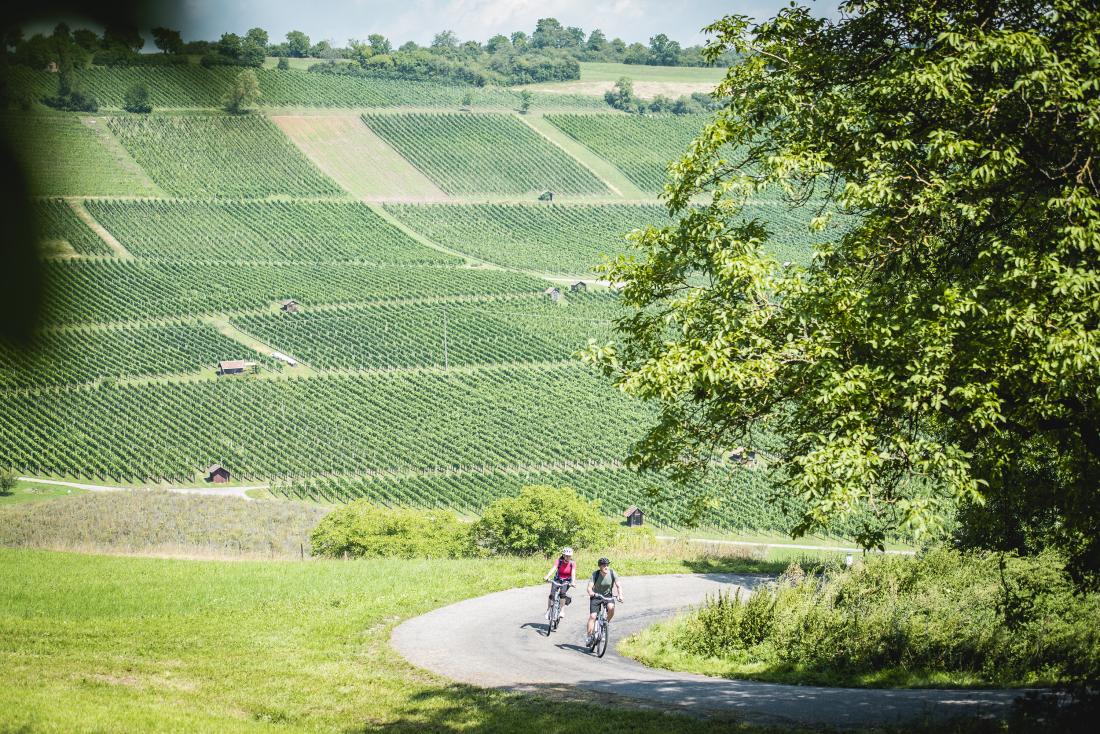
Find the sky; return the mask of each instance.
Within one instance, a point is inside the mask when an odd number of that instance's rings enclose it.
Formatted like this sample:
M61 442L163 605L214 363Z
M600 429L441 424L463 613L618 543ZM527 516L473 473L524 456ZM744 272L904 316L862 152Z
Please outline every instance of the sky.
M522 30L530 34L539 18L556 17L564 26L579 26L587 33L598 27L610 38L620 37L628 43L647 43L649 38L661 32L685 45L699 44L706 40L700 29L724 15L734 13L764 19L788 4L789 0L505 0L316 0L306 3L299 0L182 0L159 3L148 25L164 25L182 30L184 40L216 40L224 31L242 34L255 25L267 30L272 42L283 40L288 30L303 30L315 43L326 38L342 48L349 38L364 39L371 33L381 33L397 45L410 40L426 46L440 30L453 30L461 40L484 41L496 34ZM822 15L836 16L837 0L801 0ZM52 30L52 21L25 26L31 32ZM69 23L79 28L80 20L73 18Z

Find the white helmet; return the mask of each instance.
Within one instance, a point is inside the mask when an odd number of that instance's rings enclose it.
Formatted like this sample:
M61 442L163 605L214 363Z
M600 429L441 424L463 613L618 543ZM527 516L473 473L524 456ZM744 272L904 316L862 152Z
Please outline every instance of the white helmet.
M565 547L562 551L562 555L565 556L572 556L573 554L573 549L570 547Z

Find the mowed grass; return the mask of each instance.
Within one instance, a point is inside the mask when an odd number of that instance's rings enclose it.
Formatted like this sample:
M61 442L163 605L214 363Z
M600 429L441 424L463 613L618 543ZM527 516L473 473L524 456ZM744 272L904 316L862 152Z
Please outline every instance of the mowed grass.
M471 561L375 560L368 562L216 562L92 556L0 548L0 665L6 681L0 689L0 730L46 732L130 731L284 732L289 731L393 732L492 731L588 732L599 731L666 732L753 731L722 720L701 720L657 712L620 710L601 699L598 704L556 702L451 683L411 667L387 643L397 622L466 597L538 582L545 570L543 560L498 559ZM619 565L623 573L689 571L692 563L671 560Z
M657 205L619 205L551 204L393 204L385 206L387 210L430 239L447 247L496 264L550 273L592 275L593 268L601 262L604 255L612 256L626 250L625 234L632 230L649 225L666 225L670 221L664 208Z
M556 114L545 118L568 135L615 165L638 188L651 193L661 192L666 181L666 170L670 162L684 154L692 141L700 132L708 117L700 115L663 116Z
M578 195L610 193L606 186L590 171L513 115L448 113L413 114L367 114L362 117L370 128L449 194L513 194L534 197L545 190Z
M443 200L447 195L419 170L370 130L358 115L312 115L272 116L272 120L303 152L322 171L356 197L378 200L392 199Z
M109 117L110 128L135 159L165 191L180 197L263 197L275 195L296 196L341 196L345 193L333 182L319 172L276 126L262 116L180 115L181 116Z
M580 81L615 81L624 76L636 81L703 83L716 83L722 79L726 72L726 67L702 67L656 66L599 62L580 62L581 74Z
M7 114L0 115L0 126L4 127L13 150L29 175L32 193L40 196L101 195L156 195L160 193L158 188L110 134L103 117L82 117L70 114L55 113Z

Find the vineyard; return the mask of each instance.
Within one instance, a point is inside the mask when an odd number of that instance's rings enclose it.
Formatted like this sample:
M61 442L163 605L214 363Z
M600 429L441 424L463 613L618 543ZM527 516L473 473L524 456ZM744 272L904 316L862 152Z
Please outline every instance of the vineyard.
M110 256L113 254L109 246L82 221L64 200L56 199L38 200L34 202L34 216L40 227L39 238L46 242L64 242L77 254Z
M116 141L112 147L106 144L110 138L109 131L96 129L105 125L102 119L44 113L27 115L0 114L0 126L4 126L13 150L30 175L33 193L44 196L95 195L155 195L160 192Z
M458 108L465 94L470 94L475 106L513 109L519 106L519 94L506 88L493 86L480 87L438 84L429 82L381 79L364 79L341 75L310 73L298 70L255 69L262 95L258 104L268 107L326 107L359 108L407 106ZM205 68L197 65L166 67L81 68L75 75L78 84L106 108L122 109L125 91L134 84L143 84L148 88L153 108L218 108L239 69L227 68ZM9 82L15 92L31 94L36 98L56 94L58 81L55 74L19 66L11 68ZM535 93L535 109L604 109L607 105L600 99L578 95Z
M69 329L62 331L47 331L40 335L37 348L33 353L18 352L0 343L0 389L31 389L44 386L86 383L105 378L116 379L137 376L174 374L212 368L220 360L244 357L255 360L263 359L238 343L220 334L210 325L173 323L153 326Z
M428 114L364 114L363 118L373 131L396 149L448 194L494 193L503 194L534 194L549 190L570 194L605 194L609 191L596 176L513 115L493 114L432 113Z
M107 117L108 127L155 182L172 195L184 197L261 197L273 195L304 196L335 196L343 194L342 190L316 170L301 152L291 144L273 123L261 116L244 116L240 117L196 115L192 116Z
M76 475L115 481L154 479L191 482L199 470L218 461L241 479L516 466L607 461L608 456L621 456L648 416L643 406L607 388L604 382L575 365L558 367L482 368L473 371L376 373L367 376L264 379L242 375L201 382L104 385L43 393L7 395L0 417L0 445L6 446L7 462L35 475Z
M621 252L625 247L624 234L635 228L670 223L666 211L659 205L501 204L482 205L460 204L387 204L386 209L415 229L437 242L480 259L503 265L544 272L570 274L590 274L603 255Z
M698 115L670 116L554 114L545 118L568 135L618 167L629 180L644 191L657 193L664 187L667 165L685 153L692 141L699 133L706 119Z
M285 261L332 261L349 260L382 264L462 264L460 259L423 246L360 203L287 201L265 202L244 201L114 200L92 200L85 204L88 211L134 255L144 258Z
M294 298L305 306L353 302L541 292L545 282L519 274L470 268L377 266L344 263L300 264L290 267L277 263L258 263L109 261L79 262L70 260L45 263L52 287L46 306L46 319L53 324L161 319L236 311L272 309L279 300Z

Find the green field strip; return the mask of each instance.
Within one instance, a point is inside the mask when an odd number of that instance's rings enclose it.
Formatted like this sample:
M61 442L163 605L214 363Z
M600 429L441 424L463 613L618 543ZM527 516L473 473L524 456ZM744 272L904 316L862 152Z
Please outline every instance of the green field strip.
M529 114L520 117L521 120L582 164L602 181L618 196L630 199L645 199L651 196L637 187L617 167L571 137L545 119L542 114Z
M66 201L78 218L83 222L108 246L115 257L125 260L134 260L134 256L104 227L99 223L85 207L83 201L77 198L68 198Z
M593 173L537 132L520 122L515 114L467 113L434 113L430 114L384 115L363 114L363 119L375 133L385 140L448 194L463 195L486 193L525 195L534 198L546 190L576 195L608 193L608 189Z
M371 131L358 115L272 115L271 119L318 168L354 196L366 200L405 200L409 199L439 201L447 200L448 196L397 151Z

